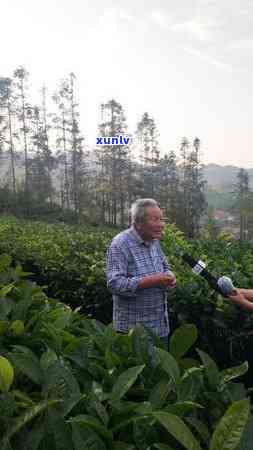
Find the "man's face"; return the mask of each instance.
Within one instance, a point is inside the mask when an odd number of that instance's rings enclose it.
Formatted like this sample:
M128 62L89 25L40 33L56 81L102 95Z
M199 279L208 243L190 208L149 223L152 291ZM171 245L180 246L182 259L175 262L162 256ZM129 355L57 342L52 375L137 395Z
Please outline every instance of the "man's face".
M164 223L163 214L160 208L156 206L152 207L148 207L144 210L146 210L145 220L144 222L140 224L136 224L136 228L142 238L146 241L152 241L152 239L161 239L162 234L164 227Z

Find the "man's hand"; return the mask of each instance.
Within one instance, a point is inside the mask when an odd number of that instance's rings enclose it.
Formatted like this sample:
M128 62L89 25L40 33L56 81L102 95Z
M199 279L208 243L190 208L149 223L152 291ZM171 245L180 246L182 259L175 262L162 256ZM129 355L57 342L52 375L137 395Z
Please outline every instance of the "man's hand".
M174 273L172 272L167 273L163 274L164 279L163 279L162 284L163 282L165 283L161 285L163 285L167 287L174 288L176 287L176 277Z
M168 272L166 273L159 273L147 276L142 279L139 283L139 288L144 288L155 287L157 286L174 288L176 285L176 278L173 272Z

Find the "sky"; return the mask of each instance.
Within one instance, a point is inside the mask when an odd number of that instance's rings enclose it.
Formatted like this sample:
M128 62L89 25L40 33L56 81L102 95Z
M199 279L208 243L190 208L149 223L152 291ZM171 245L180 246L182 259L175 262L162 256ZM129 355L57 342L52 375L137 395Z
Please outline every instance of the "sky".
M0 76L11 76L18 66L24 65L30 74L31 94L35 102L39 97L39 91L43 83L47 84L49 94L53 93L62 79L72 72L76 75L82 129L87 146L95 146L100 104L113 98L122 105L126 114L129 133L136 131L136 125L146 110L153 118L158 128L161 154L174 150L178 155L182 137L187 137L191 143L196 136L201 140L202 162L253 168L253 128L251 123L253 116L253 0L168 0L91 0L42 0L2 0L1 5L1 24L0 31L1 47Z

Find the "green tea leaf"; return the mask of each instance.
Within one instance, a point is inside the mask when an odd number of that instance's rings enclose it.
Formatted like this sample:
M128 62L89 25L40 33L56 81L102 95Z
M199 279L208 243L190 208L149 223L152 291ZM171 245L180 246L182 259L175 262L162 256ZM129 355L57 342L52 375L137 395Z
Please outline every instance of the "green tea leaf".
M167 399L167 397L172 388L172 382L165 379L162 379L156 384L150 393L149 398L149 400L154 410L157 409L162 408Z
M116 381L113 387L110 398L112 402L121 399L135 382L136 381L138 376L143 370L145 366L146 365L139 365L141 366L136 366L128 369L121 374Z
M226 369L221 372L221 375L223 379L223 381L227 383L229 381L245 374L248 370L248 363L246 360L245 362L241 364L241 365Z
M210 438L210 434L208 429L206 425L202 422L194 417L186 417L185 420L191 425L201 438L203 442L205 444L209 442Z
M221 419L216 428L212 436L210 446L210 450L235 450L239 444L242 434L247 423L250 410L250 404L249 400L245 399L234 403L229 407L224 415Z
M178 360L179 359L185 354L196 341L198 336L198 332L196 326L192 324L185 324L176 329L170 339L169 351L174 358Z
M152 414L160 424L161 423L168 432L182 445L188 450L202 450L198 442L190 430L180 418L175 415L169 413L163 412L156 412Z
M155 352L158 359L159 363L164 371L168 374L175 384L179 381L180 377L180 370L176 360L175 359L172 355L166 351L160 348L155 348Z
M20 353L10 353L9 356L10 360L12 361L13 365L23 373L35 383L39 385L42 383L43 379L43 372L40 366L39 362L35 356L35 354L32 358L30 354Z
M206 353L205 352L198 349L196 350L199 354L206 371L206 373L209 383L211 387L216 388L220 383L221 378L218 367L217 366L213 359Z

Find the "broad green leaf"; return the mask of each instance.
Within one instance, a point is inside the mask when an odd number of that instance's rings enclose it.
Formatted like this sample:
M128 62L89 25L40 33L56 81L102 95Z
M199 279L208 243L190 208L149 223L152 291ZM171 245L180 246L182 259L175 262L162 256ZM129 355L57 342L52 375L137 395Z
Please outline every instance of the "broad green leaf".
M146 363L144 364L149 364L151 359L150 354L154 347L152 343L150 343L150 337L149 339L148 334L145 330L144 327L140 324L138 324L134 329L131 335L131 339L133 351L134 353L140 361L144 361Z
M35 383L39 385L42 383L43 379L43 372L40 366L39 362L35 356L35 354L32 358L30 354L22 353L9 353L9 357L15 367L19 370L29 378Z
M210 434L208 429L206 425L202 422L194 417L186 417L185 420L194 428L205 444L209 442L210 440Z
M1 392L8 392L13 382L14 378L14 371L13 367L11 363L6 357L2 356L0 356L0 388Z
M248 420L250 409L250 403L248 399L244 399L234 403L229 407L224 415L221 419L216 428L212 436L210 446L210 450L235 450L239 443Z
M142 372L145 366L146 365L139 365L141 366L136 366L128 369L121 374L116 381L113 387L110 397L111 401L116 401L122 398L127 392L137 379L138 375Z
M0 315L1 319L8 319L8 316L13 309L15 308L15 304L13 300L12 299L8 297L9 298L4 298L0 299Z
M92 429L101 437L105 439L108 443L110 446L112 443L112 439L113 437L111 432L107 428L102 425L100 421L92 416L83 414L70 418L67 422L72 423L76 423L82 426L87 426Z
M2 298L6 296L9 292L11 292L14 287L14 283L11 283L11 284L3 286L0 290L0 298Z
M86 398L86 394L74 393L76 394L72 394L66 398L64 400L61 404L61 413L63 417L66 417L77 404L82 400Z
M56 360L57 362L57 356L53 349L48 349L47 351L43 353L40 359L40 365L42 369L46 371L49 367L50 365L55 363Z
M191 431L180 418L175 415L169 413L163 412L156 412L152 414L160 424L161 423L168 432L183 446L188 450L202 450L198 442L194 436Z
M174 383L178 382L180 378L180 370L177 362L173 356L169 353L166 351L160 348L155 348L155 352L158 359L159 363L164 371L170 376Z
M158 450L176 450L174 449L170 446L166 444L160 443L157 443L153 444L153 447Z
M136 447L134 445L120 441L114 441L113 444L113 450L136 450Z
M253 434L253 415L251 414L250 414L245 428L242 435L238 449L239 450L252 450Z
M75 450L107 450L107 448L103 441L95 431L88 427L83 426L77 423L72 423L72 441L74 445Z
M170 339L169 350L171 354L174 358L178 360L179 359L186 353L195 342L197 340L198 334L196 326L192 324L185 324L176 329Z
M25 413L18 417L15 421L15 422L8 431L4 437L3 436L2 442L3 446L7 442L18 432L26 425L30 422L37 416L47 409L56 404L60 401L56 400L43 400L43 401L32 407L26 410Z
M215 362L208 354L201 350L197 349L197 353L198 352L206 371L206 373L209 383L211 387L216 388L220 384L221 376L218 368Z
M148 449L152 442L159 440L159 435L157 431L155 426L152 426L152 421L155 425L155 423L154 419L150 416L143 417L139 420L135 420L133 423L133 440L138 450Z
M51 408L53 409L48 411L48 421L53 432L55 444L55 449L58 450L73 450L71 431L71 426L67 424L66 423L63 417L61 417L58 411L54 408Z
M195 401L195 400L198 396L199 392L201 391L203 384L203 372L201 368L195 368L197 367L189 369L188 369L183 376L178 385L177 392L178 401Z
M236 401L241 400L247 397L247 392L245 387L243 383L233 382L231 381L228 386L229 394L230 397L232 402Z
M168 404L164 409L164 411L180 416L184 416L183 415L196 409L201 409L205 408L201 405L200 404L189 401L185 401L183 402L179 402L172 404Z
M46 433L45 429L44 420L43 422L35 423L31 428L26 436L22 445L24 450L38 450L39 447L42 440Z
M229 381L245 374L248 370L248 363L246 360L243 364L230 368L226 369L221 372L221 376L222 376L224 382L228 382Z
M200 362L199 361L192 358L182 358L181 360L180 358L179 364L180 368L184 369L182 370L187 370L187 369L195 367L199 367L200 366Z
M109 349L107 349L105 355L105 359L106 367L110 369L111 368L115 367L120 366L121 362L121 360L117 354Z
M91 410L95 412L102 422L105 427L107 427L109 420L109 416L104 405L100 402L99 398L96 396L94 392L90 392L92 393L89 396L90 406Z
M152 412L152 406L150 402L144 402L146 401L139 403L139 406L135 409L135 413L142 415L151 414Z
M168 395L171 390L172 386L172 382L165 379L162 379L156 384L150 393L149 400L154 410L157 409L162 408L162 407L166 401Z
M12 261L12 260L11 256L10 256L6 254L2 254L1 256L0 254L0 272L2 272L6 270L10 265Z
M47 371L43 388L43 393L52 396L63 399L63 401L60 406L63 411L69 407L69 399L78 397L80 394L80 390L79 385L71 370L65 365L60 361L56 361L54 364L50 365Z

